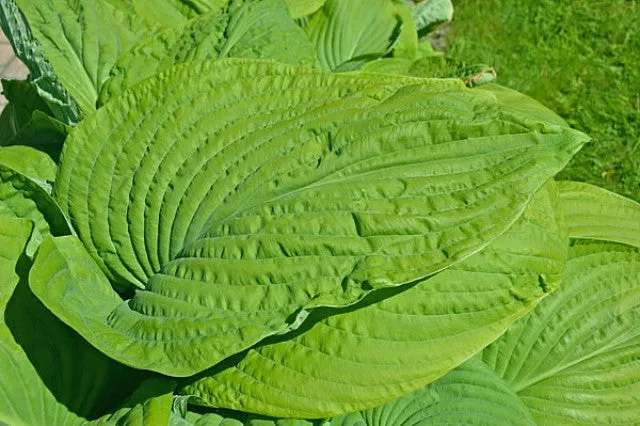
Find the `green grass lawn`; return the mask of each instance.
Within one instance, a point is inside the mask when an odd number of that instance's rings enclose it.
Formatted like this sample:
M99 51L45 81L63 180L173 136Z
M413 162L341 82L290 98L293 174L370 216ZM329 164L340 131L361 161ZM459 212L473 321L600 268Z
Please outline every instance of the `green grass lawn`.
M454 0L455 9L454 20L449 32L448 54L471 63L482 62L492 65L498 73L498 82L534 97L561 115L574 127L591 135L594 141L582 150L560 177L590 182L633 198L640 201L640 23L640 1L632 0Z

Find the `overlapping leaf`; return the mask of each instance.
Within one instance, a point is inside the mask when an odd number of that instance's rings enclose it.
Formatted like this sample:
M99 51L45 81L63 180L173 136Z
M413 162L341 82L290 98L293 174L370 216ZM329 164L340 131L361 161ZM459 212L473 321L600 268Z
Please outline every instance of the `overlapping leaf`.
M415 59L418 54L418 47L419 43L417 30L414 22L412 18L412 14L410 9L405 2L399 1L393 1L397 18L399 20L401 28L397 39L394 43L392 53L394 58L402 58Z
M35 225L31 240L27 248L27 254L32 256L45 235L66 235L70 233L70 229L65 217L57 204L49 194L50 185L47 181L56 168L52 161L46 154L27 147L0 147L0 218L10 217L30 219ZM21 157L16 157L16 153L22 153ZM29 177L23 175L28 173ZM22 173L15 170L19 169Z
M272 419L234 413L236 417L225 417L219 414L201 414L184 409L173 413L175 426L311 426L315 425L330 426L446 425L450 424L463 425L535 425L530 413L514 392L482 361L475 359L470 359L440 379L425 387L375 408L342 415L323 421L312 421L296 419Z
M585 183L564 181L559 183L561 198L569 232L571 237L576 238L594 239L612 241L631 245L640 248L640 204L630 199L598 187Z
M68 131L65 124L53 118L54 113L45 101L39 94L37 88L28 81L16 80L2 80L3 93L9 102L5 107L0 116L0 145L20 145L31 146L50 155L54 160L58 160L63 143Z
M36 88L27 81L21 80L6 80L2 79L2 92L4 97L9 101L9 105L5 106L0 117L0 145L4 145L22 129L26 126L34 111L39 110L48 113L52 113L44 99L40 97Z
M221 8L198 17L181 27L164 31L144 39L118 60L100 95L100 103L105 103L110 99L115 98L126 89L151 76L178 64L222 57L265 58L298 65L314 66L316 61L314 47L302 29L291 19L284 0L260 0L238 5L232 11Z
M519 399L494 372L479 360L471 359L439 380L428 386L384 405L361 412L336 417L327 422L327 426L377 426L400 425L513 425L535 425L531 415Z
M27 219L2 217L0 221L0 369L3 379L0 383L0 422L12 425L49 425L54 426L107 425L154 425L163 423L145 422L164 409L168 419L172 397L169 392L164 408L151 406L153 399L123 408L94 421L90 421L114 406L120 397L124 396L134 388L141 375L109 359L86 343L82 338L52 315L35 297L28 288L27 279L30 263L24 251L33 229L33 222Z
M388 0L370 0L364 8L361 3L356 1L327 0L319 10L309 17L308 22L305 29L316 46L319 66L327 70L345 69L348 63L379 58L389 52L399 36L402 26L402 20L396 10L403 5L394 3Z
M529 314L483 352L483 360L489 364L521 398L538 424L633 424L640 416L640 251L617 243L580 243L571 248L565 278L560 289L544 300Z
M24 146L9 146L7 147L0 147L0 165L7 167L39 183L43 186L53 183L56 176L58 167L51 158L39 151L30 147Z
M386 299L382 296L375 297L364 306L347 312L315 311L309 320L319 321L307 331L283 337L280 341L253 349L226 369L216 368L178 391L197 396L210 405L275 416L306 418L324 417L363 409L380 404L423 386L441 376L495 339L539 300L558 286L564 269L567 241L555 187L551 181L535 197L519 221L508 231L482 251L405 291Z
M453 15L454 7L451 0L422 0L412 8L412 13L416 28L421 36L433 31L438 25L451 21Z
M287 5L291 14L293 18L301 18L305 16L309 15L313 13L323 6L326 0L286 0Z
M532 194L571 157L586 139L577 132L504 113L491 94L467 90L458 82L378 76L336 75L260 61L219 61L179 67L141 84L82 123L66 142L56 193L90 255L113 282L143 288L131 300L121 301L91 263L78 242L51 242L34 269L33 289L50 309L108 355L127 364L178 376L194 374L270 336L297 328L311 307L352 305L376 288L391 287L425 278L474 253L509 228L526 207ZM66 273L54 274L56 266Z
M91 346L44 307L31 292L28 285L28 275L31 262L28 256L33 254L43 237L49 234L63 235L70 232L66 222L59 209L48 193L31 179L48 180L55 169L51 159L44 154L27 147L0 147L0 369L2 376L0 383L0 423L32 425L82 425L104 413L135 387L141 375L108 358ZM130 409L122 409L121 414L125 415Z
M33 33L28 22L18 8L14 0L0 0L0 24L11 43L13 49L16 54L27 66L30 72L30 80L37 90L39 95L45 100L57 119L67 124L76 124L80 117L79 106L65 88L45 55L45 50Z
M128 15L103 0L82 0L74 2L63 0L44 0L35 2L29 0L2 0L7 6L13 8L4 19L9 21L18 19L20 14L15 12L14 1L28 20L28 25L22 21L23 32L29 35L33 34L33 42L40 46L39 61L50 65L44 76L55 76L78 105L82 114L88 114L95 110L99 92L117 58L137 42L140 38L151 30L145 22L132 15ZM68 120L73 124L73 116Z
M191 19L195 18L200 15L208 13L214 10L224 9L231 0L137 0L133 1L127 0L105 0L109 3L126 14L133 15L152 23L156 23L165 28L178 28L184 25Z

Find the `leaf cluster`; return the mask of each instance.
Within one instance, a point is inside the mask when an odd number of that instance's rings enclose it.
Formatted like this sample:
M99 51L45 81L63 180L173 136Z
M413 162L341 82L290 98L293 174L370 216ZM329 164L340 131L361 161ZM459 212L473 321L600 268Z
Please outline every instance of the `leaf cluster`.
M580 182L556 182L554 178L589 139L530 97L488 82L496 75L488 66L469 66L432 50L424 36L452 16L450 1L371 0L364 9L356 0L74 0L0 0L0 24L31 73L28 80L2 82L9 103L0 120L0 421L12 425L232 425L277 426L333 425L631 423L640 416L640 205L614 193Z

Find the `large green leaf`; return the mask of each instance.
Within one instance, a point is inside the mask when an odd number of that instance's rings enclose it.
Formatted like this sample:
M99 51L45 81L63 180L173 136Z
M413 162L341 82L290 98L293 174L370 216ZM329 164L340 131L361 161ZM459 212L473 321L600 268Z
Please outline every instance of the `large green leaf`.
M311 66L315 65L315 52L312 44L302 29L296 25L289 15L284 0L260 0L246 3L229 12L222 8L208 13L192 20L185 27L167 30L144 39L119 59L101 93L99 102L104 103L120 94L126 89L151 76L167 69L176 64L222 57L239 57L272 59L287 63Z
M490 426L505 425L536 426L527 408L496 374L481 361L472 358L439 380L428 386L381 406L361 412L336 417L327 422L326 426L378 426L401 425L485 425Z
M99 92L117 58L151 30L144 22L133 15L127 15L103 0L79 0L72 2L65 0L41 0L36 2L29 0L14 0L27 19L33 36L40 44L48 62L64 87L77 103L82 113L88 114L95 110ZM8 2L13 0L2 0Z
M57 319L35 298L28 288L27 279L30 262L24 254L24 250L33 228L33 222L27 219L0 217L0 423L12 425L35 425L72 426L89 424L86 419L95 418L114 406L118 400L132 390L141 375L114 362L89 345L72 330ZM114 414L91 424L116 424ZM131 408L124 408L118 411L120 417L127 415ZM140 423L122 421L117 424L132 425ZM150 426L161 423L146 423ZM170 394L167 415L171 400Z
M230 361L227 369L216 367L182 388L178 392L198 396L205 404L283 417L324 417L375 406L423 386L441 376L500 336L513 322L531 309L537 301L559 285L566 259L567 242L556 190L552 181L536 195L517 223L482 251L405 291L388 298L376 295L363 306L347 312L315 311L308 320L318 321L307 331L303 328L295 335L287 335L276 342L252 349L240 359Z
M516 394L483 362L472 358L443 377L427 386L377 407L357 412L342 415L323 421L311 421L296 419L277 419L261 418L247 414L237 413L226 413L227 417L217 413L201 413L187 410L186 406L172 413L172 426L309 426L317 425L328 426L450 425L484 425L488 426L505 425L535 425L529 411Z
M578 182L564 181L559 183L562 203L570 236L574 238L579 238L605 240L628 244L640 248L640 204L632 200L617 194L589 184Z
M82 122L66 141L55 193L85 246L68 240L52 241L34 269L33 290L52 311L108 355L126 364L178 376L192 375L270 336L297 328L312 307L353 305L375 289L400 285L425 278L482 249L512 225L544 182L562 168L587 139L580 133L505 112L490 93L466 89L460 82L383 76L339 75L256 60L222 60L176 67L155 78L148 79ZM115 284L141 288L131 300L121 301L99 273L98 265ZM47 264L48 255L60 263ZM53 274L58 265L65 273Z
M14 52L28 66L30 73L29 78L40 96L45 100L57 119L68 124L75 124L79 119L79 110L78 105L65 88L46 57L44 48L33 34L29 25L23 14L18 8L14 0L0 0L0 25L10 41Z
M369 0L365 8L358 0L327 0L322 7L310 17L305 28L316 47L320 67L327 70L336 70L347 63L362 58L375 59L384 55L390 51L401 30L402 21L396 10L397 5L389 0Z
M0 422L13 425L62 424L76 421L77 417L56 401L55 397L47 390L24 350L16 341L6 322L6 309L17 285L28 269L23 262L19 263L33 228L33 223L26 219L0 217L0 369L2 376L0 383Z
M640 417L640 250L613 243L585 242L571 248L564 281L560 289L541 302L535 309L497 341L483 351L483 360L489 364L521 398L538 424L634 424Z

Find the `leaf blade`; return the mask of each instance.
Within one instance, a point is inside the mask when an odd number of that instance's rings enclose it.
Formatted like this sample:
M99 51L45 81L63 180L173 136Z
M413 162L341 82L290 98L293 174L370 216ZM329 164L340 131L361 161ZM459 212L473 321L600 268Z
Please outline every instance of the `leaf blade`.
M564 269L567 242L554 184L550 182L539 192L516 224L482 251L438 274L408 289L394 290L391 297L375 296L367 303L351 309L310 313L309 326L250 350L241 357L205 372L179 389L180 393L197 396L208 405L258 413L278 417L316 418L354 411L380 404L421 387L443 375L502 334L511 324L527 312L544 296L558 286Z
M561 198L571 237L604 240L627 244L636 247L640 248L640 204L632 200L598 187L584 183L567 181L560 181L559 186L561 193Z
M493 96L467 89L459 82L381 76L337 75L256 60L220 60L176 67L135 87L117 102L110 103L76 128L66 144L55 193L95 262L113 283L145 288L110 315L96 305L96 323L118 328L137 349L126 356L117 352L103 333L82 332L81 314L72 324L89 340L123 363L179 376L191 375L251 346L266 337L296 329L313 307L352 305L377 288L391 287L425 278L478 251L509 228L524 210L534 194L586 140L580 133L516 115L505 115ZM152 349L145 336L159 335L170 329L182 343L176 346L167 341L155 360L138 355ZM60 309L60 294L51 293L42 299L50 309ZM85 312L86 307L67 305L64 312ZM210 348L194 355L191 344ZM43 276L37 294L48 285ZM502 121L490 124L498 114ZM438 109L447 101L451 108Z
M509 385L529 408L536 422L587 423L623 424L637 419L640 396L640 380L639 369L640 339L637 326L640 316L637 307L639 303L638 278L640 274L640 254L636 248L614 243L582 242L571 247L565 278L561 288L544 300L520 322L513 326L506 334L483 351L483 358Z

